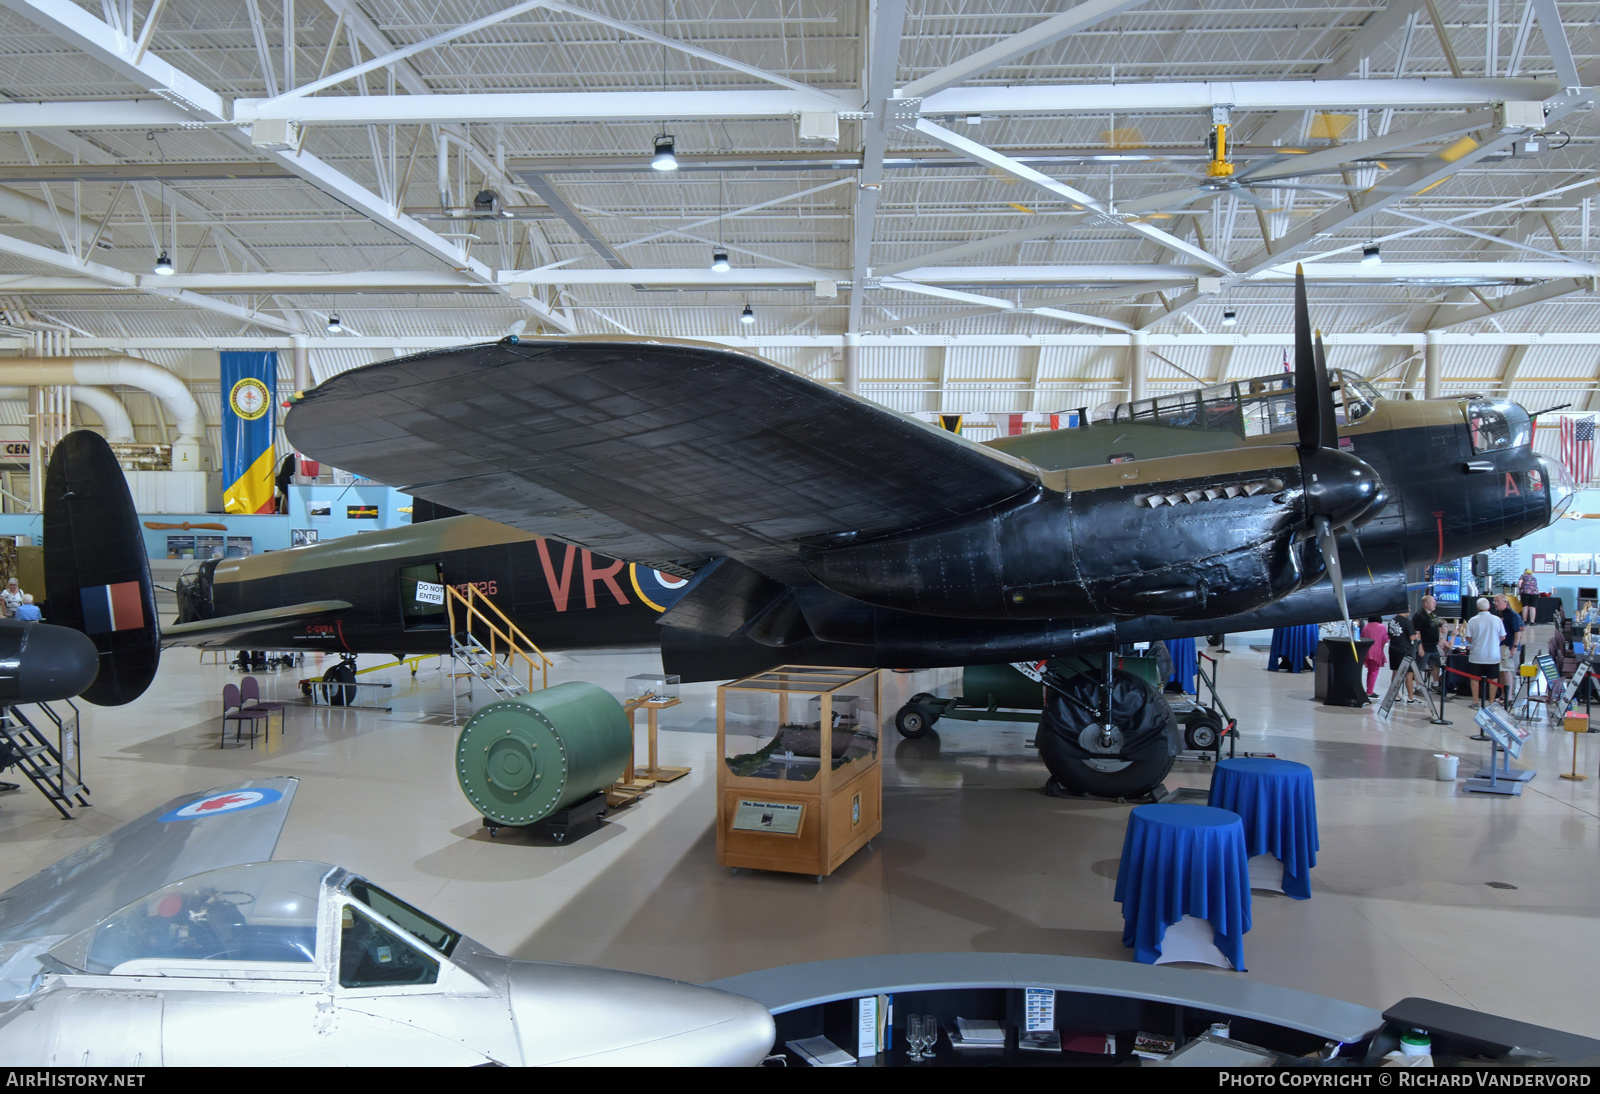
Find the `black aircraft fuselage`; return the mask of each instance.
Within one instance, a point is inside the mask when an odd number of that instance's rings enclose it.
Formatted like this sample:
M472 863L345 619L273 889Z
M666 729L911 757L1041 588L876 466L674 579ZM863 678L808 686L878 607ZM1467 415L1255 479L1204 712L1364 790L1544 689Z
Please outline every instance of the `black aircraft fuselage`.
M457 516L261 556L204 562L187 574L180 588L180 625L163 634L163 644L406 655L449 651L445 608L417 600L417 583L478 586L533 640L546 650L662 646L665 669L688 680L726 679L787 662L909 668L1027 660L1065 652L1092 652L1128 642L1329 620L1339 613L1313 539L1299 542L1300 586L1265 608L1237 615L1194 617L1128 614L1016 620L946 618L871 605L819 585L798 589L785 625L722 638L657 623L693 583L476 517ZM1342 400L1340 444L1380 473L1388 501L1380 512L1340 546L1353 612L1397 611L1404 604L1406 568L1492 549L1550 523L1572 492L1560 468L1532 453L1529 415L1514 403L1474 398L1425 401L1380 400L1359 377L1346 373L1333 380ZM1229 386L1231 403L1215 389L1120 407L1113 419L1088 427L1002 439L992 445L1052 471L1282 443L1281 432L1293 429L1292 395L1277 378ZM1093 553L1139 549L1110 521L1077 547L1079 567L1093 568ZM1150 495L1175 526L1203 523L1205 496L1162 496ZM283 610L290 605L322 605L322 609L241 629L215 626L224 619Z
M208 648L249 648L404 655L450 652L446 607L417 600L417 582L453 586L464 593L469 585L490 598L542 649L625 648L653 645L661 640L655 619L680 596L686 581L472 516L452 516L403 527L247 558L209 560L190 568L179 583L180 626L164 631L164 644L190 644ZM182 626L307 602L344 602L350 607L234 632L186 637Z

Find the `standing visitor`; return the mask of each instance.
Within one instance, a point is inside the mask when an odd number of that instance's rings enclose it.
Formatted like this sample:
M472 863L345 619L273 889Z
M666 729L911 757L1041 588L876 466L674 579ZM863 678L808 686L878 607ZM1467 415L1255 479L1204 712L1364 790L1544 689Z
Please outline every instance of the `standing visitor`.
M1423 596L1420 610L1411 618L1418 648L1416 660L1429 684L1439 684L1439 669L1442 664L1440 646L1442 622L1436 614L1437 601L1432 595Z
M4 590L0 592L0 609L6 618L15 618L18 607L22 604L23 595L19 588L17 579L13 577L8 581Z
M1415 656L1416 644L1416 632L1410 616L1401 611L1387 624L1389 659L1391 671L1398 672L1401 665L1408 656ZM1406 691L1405 702L1412 704L1419 702L1415 695L1415 671L1408 671L1406 678Z
M1489 599L1480 597L1476 602L1477 613L1468 623L1465 629L1470 648L1468 658L1474 675L1470 679L1470 683L1474 708L1480 707L1479 692L1479 679L1483 681L1484 693L1481 705L1487 706L1492 700L1491 690L1498 684L1501 643L1505 635L1504 623L1491 612Z
M1364 659L1364 663L1367 669L1366 689L1369 699L1378 697L1375 689L1377 678L1385 659L1385 649L1389 639L1388 629L1381 616L1374 615L1370 617L1361 629L1361 639L1372 642Z
M1518 593L1521 603L1521 617L1524 622L1531 625L1536 622L1536 609L1531 601L1539 592L1537 579L1530 568L1525 570L1518 583Z

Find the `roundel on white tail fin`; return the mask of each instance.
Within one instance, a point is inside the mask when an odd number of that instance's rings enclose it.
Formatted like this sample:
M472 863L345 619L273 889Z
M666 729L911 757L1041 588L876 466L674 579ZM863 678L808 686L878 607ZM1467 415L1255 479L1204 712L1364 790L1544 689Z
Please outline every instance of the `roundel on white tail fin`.
M664 612L680 600L690 580L637 564L630 564L629 570L631 583L635 592L644 604L659 612Z

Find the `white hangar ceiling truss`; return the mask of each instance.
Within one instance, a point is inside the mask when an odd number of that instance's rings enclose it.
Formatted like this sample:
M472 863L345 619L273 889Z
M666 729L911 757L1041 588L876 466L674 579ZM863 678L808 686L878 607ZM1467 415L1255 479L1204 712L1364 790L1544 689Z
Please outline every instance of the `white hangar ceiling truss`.
M0 348L33 349L46 335L78 352L135 352L199 378L204 354L218 347L309 345L317 376L411 349L524 333L630 333L708 338L755 347L789 366L905 410L999 415L1086 405L1277 369L1287 337L1292 268L1303 262L1333 362L1368 373L1389 393L1422 389L1432 343L1438 390L1503 390L1531 405L1600 409L1594 96L1600 4L1531 0L1342 0L1328 5L1239 0L995 0L980 9L940 0L0 0ZM671 136L677 171L649 167L660 136ZM1211 166L1219 123L1230 169ZM164 251L175 273L153 272Z

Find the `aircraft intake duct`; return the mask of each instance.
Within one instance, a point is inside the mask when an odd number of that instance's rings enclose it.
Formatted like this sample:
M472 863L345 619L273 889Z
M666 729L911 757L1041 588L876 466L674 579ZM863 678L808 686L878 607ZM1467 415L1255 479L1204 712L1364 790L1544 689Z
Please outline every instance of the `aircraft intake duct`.
M487 820L506 826L532 825L604 788L623 775L633 747L630 722L617 700L601 688L585 682L569 682L483 707L465 724L458 742L456 762L458 781L465 795Z

